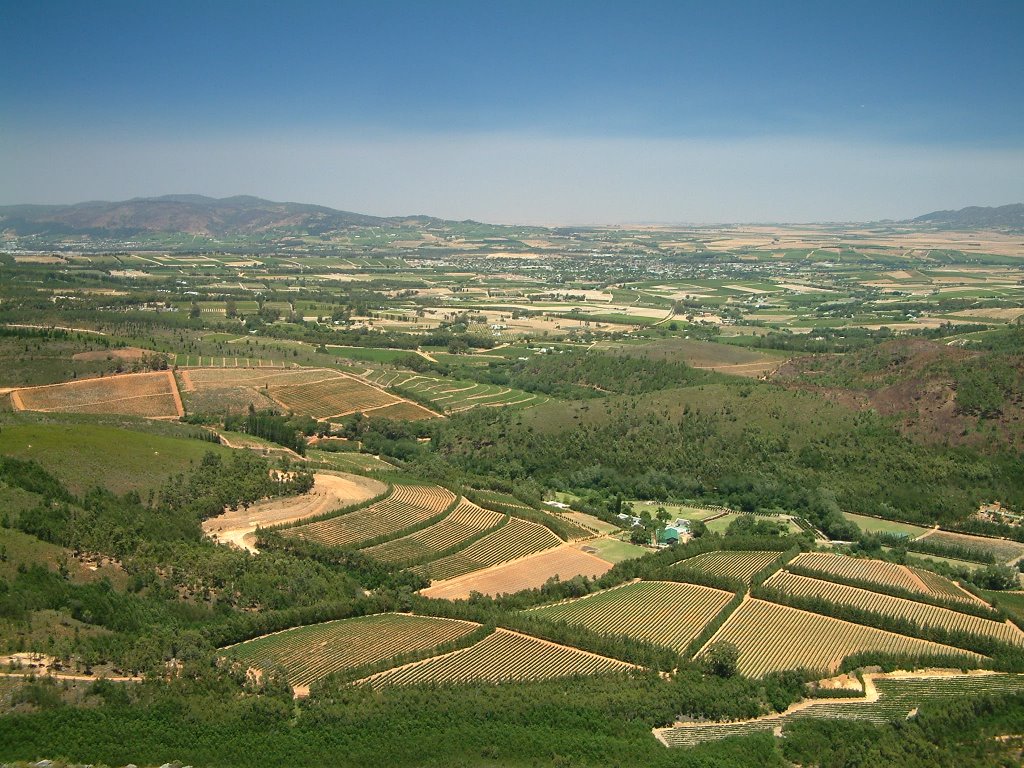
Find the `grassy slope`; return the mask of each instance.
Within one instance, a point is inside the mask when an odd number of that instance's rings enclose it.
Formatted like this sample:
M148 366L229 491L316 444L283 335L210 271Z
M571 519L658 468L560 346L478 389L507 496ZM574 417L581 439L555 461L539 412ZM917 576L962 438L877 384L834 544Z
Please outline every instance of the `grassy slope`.
M138 420L121 420L126 428L119 428L102 420L43 419L37 420L20 418L14 423L4 423L0 429L0 452L23 459L34 459L64 482L73 493L80 494L99 484L119 494L134 490L143 493L160 487L169 476L183 471L210 451L226 454L230 449L207 442L186 437L189 431L162 428L163 434L140 430L148 428L148 423Z

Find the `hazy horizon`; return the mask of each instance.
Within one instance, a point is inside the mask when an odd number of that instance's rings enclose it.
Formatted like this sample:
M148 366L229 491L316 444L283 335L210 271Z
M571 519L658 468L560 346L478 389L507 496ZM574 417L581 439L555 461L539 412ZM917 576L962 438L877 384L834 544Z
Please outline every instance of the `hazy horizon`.
M695 4L649 2L624 7L572 2L488 6L456 3L302 3L293 7L184 3L164 8L111 1L87 6L54 1L12 6L1 34L10 73L1 83L0 203L69 203L186 193L223 197L238 194L304 202L380 216L417 214L500 223L573 224L878 221L910 218L933 210L1024 201L1024 101L1018 98L1024 51L1015 41L1024 26L1024 6L985 2L938 10L931 4L865 4L852 8L736 3L717 9Z

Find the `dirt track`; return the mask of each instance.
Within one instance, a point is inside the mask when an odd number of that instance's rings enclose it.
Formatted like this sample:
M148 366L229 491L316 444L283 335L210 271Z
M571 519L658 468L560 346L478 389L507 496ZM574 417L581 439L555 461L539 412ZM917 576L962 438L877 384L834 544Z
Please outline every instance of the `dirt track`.
M252 534L259 525L265 526L289 522L326 513L336 509L367 500L383 493L388 488L385 484L369 478L341 473L331 474L320 472L314 474L315 481L313 489L308 493L300 496L269 500L245 509L229 510L218 516L204 521L203 526L204 532L219 542L228 543L255 553Z

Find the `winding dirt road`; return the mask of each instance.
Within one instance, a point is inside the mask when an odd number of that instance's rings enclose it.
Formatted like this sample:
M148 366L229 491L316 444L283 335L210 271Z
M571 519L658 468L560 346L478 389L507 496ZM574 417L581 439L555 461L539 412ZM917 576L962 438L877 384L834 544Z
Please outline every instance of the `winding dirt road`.
M216 541L233 545L256 553L253 533L258 526L266 526L289 522L326 513L339 508L362 502L384 493L387 487L383 482L352 474L316 472L314 476L315 482L311 491L303 495L264 501L245 509L227 510L222 514L203 522L203 531Z

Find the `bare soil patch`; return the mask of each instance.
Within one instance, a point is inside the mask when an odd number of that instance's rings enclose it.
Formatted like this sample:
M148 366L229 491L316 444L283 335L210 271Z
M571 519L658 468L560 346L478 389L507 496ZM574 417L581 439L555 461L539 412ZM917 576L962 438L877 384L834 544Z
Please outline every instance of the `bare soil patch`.
M466 599L473 590L488 595L495 595L540 587L550 578L557 575L563 581L579 575L598 577L611 569L612 563L568 545L563 546L446 581L436 582L420 593L427 597L445 599Z
M245 509L227 510L222 514L203 522L204 533L216 540L255 552L252 535L257 527L296 521L362 502L384 493L387 487L384 483L370 478L342 473L319 472L314 475L315 481L313 489L308 493L299 496L268 500Z

